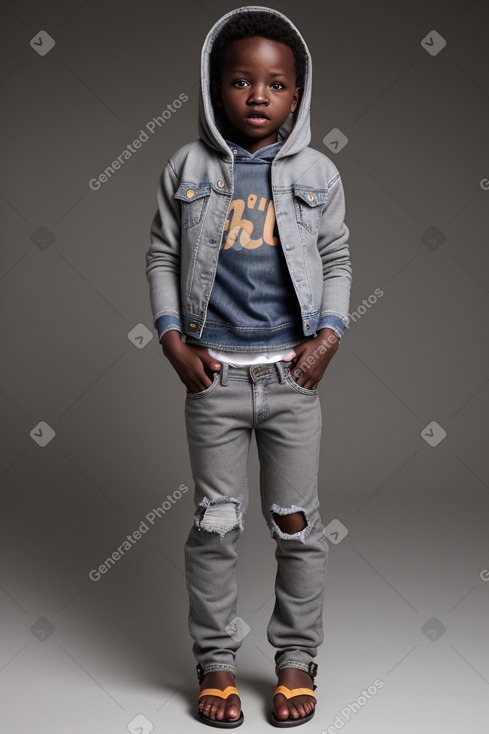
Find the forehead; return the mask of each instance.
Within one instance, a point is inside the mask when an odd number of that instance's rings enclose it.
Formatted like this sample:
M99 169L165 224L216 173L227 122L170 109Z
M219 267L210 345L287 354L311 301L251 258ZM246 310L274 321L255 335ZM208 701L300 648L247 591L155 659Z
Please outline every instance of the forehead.
M224 62L225 66L241 66L247 68L251 66L265 66L265 68L281 68L288 71L289 73L294 71L295 61L293 51L287 44L257 36L235 40L230 42L226 48L224 54Z

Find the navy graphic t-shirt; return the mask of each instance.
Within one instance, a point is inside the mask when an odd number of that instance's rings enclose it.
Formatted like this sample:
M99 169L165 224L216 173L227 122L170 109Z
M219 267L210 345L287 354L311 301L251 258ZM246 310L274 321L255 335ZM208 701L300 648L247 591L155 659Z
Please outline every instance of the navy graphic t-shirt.
M304 340L299 306L278 236L271 190L271 163L283 143L275 143L265 147L252 154L228 140L227 142L234 155L234 195L225 224L215 279L208 306L206 321L199 344L230 350L253 351L294 346Z

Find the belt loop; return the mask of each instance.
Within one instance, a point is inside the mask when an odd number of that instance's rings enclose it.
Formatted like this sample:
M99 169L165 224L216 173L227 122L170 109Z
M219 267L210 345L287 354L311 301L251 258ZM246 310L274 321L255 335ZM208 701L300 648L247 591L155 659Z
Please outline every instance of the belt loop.
M284 367L282 363L282 361L276 361L275 364L277 371L280 385L285 383L285 374Z
M223 386L227 386L228 382L228 371L229 367L228 363L225 362L221 362L221 373L220 378L222 387Z

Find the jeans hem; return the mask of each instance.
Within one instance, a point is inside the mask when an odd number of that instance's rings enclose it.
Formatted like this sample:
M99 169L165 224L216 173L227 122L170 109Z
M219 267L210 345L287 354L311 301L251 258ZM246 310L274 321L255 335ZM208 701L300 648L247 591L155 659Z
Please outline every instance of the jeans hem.
M222 664L210 664L208 665L203 665L204 674L206 675L211 672L220 671L227 671L232 673L235 678L236 674L236 670L235 666Z
M275 669L276 675L278 675L279 671L285 668L295 668L303 671L307 673L309 672L309 664L291 660L286 660L278 665Z

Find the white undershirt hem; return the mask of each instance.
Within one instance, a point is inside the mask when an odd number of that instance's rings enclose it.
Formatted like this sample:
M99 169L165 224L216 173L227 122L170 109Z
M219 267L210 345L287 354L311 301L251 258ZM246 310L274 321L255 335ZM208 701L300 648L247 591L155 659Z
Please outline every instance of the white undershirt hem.
M285 351L275 352L247 352L225 351L208 348L209 354L218 361L227 363L231 366L243 366L255 364L272 363L283 360L287 357L289 362L295 355L295 351L290 348Z

